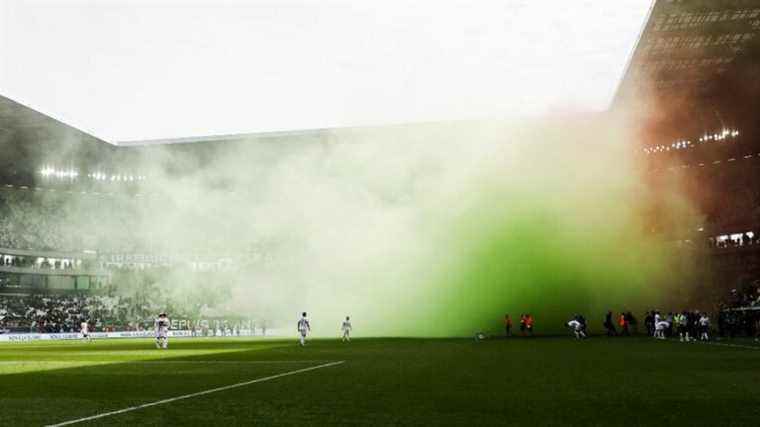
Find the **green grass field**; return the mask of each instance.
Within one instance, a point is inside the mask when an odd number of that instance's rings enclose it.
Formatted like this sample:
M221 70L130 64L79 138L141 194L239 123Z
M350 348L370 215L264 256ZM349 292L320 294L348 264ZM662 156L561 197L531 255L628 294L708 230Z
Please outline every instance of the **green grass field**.
M673 425L760 425L760 347L745 341L742 347L660 342L645 338L623 339L594 338L581 342L565 338L490 340L358 339L347 345L335 340L315 340L303 349L291 341L232 339L174 339L169 350L157 351L150 340L112 340L89 343L69 342L0 345L0 425L50 425L125 409L129 410L74 425L325 425L348 424L387 425ZM185 395L194 396L135 409L128 408ZM193 394L259 379L264 380L200 395Z

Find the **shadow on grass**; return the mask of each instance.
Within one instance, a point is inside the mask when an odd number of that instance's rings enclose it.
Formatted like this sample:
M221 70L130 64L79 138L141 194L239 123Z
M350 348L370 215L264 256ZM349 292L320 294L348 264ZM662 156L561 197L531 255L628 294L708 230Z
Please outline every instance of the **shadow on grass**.
M754 425L760 414L755 398L760 381L760 352L728 347L659 342L649 339L591 339L580 343L568 338L506 340L434 339L367 339L345 344L335 340L316 340L303 349L292 341L214 342L173 340L169 351L152 350L150 341L79 346L79 351L113 352L118 358L133 351L132 360L116 360L112 363L0 375L0 405L3 425L41 425L75 419L320 364L324 361L348 360L342 365L99 419L91 425L236 425L261 424L327 425L344 424L393 425L506 425L584 425L684 423L690 425ZM85 357L69 351L53 356L73 360ZM28 352L28 358L45 358L44 353ZM268 360L292 363L254 363Z
M86 344L58 346L11 345L0 347L0 384L1 425L43 425L75 419L164 399L229 385L321 364L326 362L298 352L288 351L273 353L272 349L293 348L293 343L284 341L194 340L177 339L170 341L170 348L166 350L155 349L151 340L113 342L105 341Z

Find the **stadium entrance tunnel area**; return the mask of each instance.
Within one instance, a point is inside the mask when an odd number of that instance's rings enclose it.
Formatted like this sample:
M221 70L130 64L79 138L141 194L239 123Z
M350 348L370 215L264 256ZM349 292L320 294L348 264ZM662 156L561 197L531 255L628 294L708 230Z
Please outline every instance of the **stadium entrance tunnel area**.
M336 340L315 340L300 348L295 340L187 339L172 341L168 350L156 350L151 340L107 340L85 343L0 344L0 425L54 425L74 421L73 425L324 425L347 424L382 425L539 425L664 424L683 421L689 425L757 425L760 409L756 400L760 384L760 346L748 341L739 346L706 345L640 338L622 339L594 338L582 341L556 337L550 338L484 340L460 339L357 339L347 344Z

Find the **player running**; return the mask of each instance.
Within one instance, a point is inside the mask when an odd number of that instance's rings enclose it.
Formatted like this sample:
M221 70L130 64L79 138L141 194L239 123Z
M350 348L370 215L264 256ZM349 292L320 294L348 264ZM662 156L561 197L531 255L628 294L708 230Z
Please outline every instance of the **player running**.
M166 314L162 312L154 322L155 331L156 335L156 348L161 349L168 349L168 332L170 324L169 320Z
M86 342L91 342L91 339L89 330L89 326L88 322L84 319L83 319L80 325L80 331L82 335L83 340L88 341Z
M310 330L310 324L307 317L307 313L303 312L300 320L298 321L297 328L300 335L300 345L304 347L306 343L305 340L307 335Z
M350 333L352 329L352 327L349 316L346 316L345 321L343 321L341 326L342 334L342 341L346 342L350 342Z
M584 330L584 324L578 320L577 316L571 320L566 324L568 328L572 330L577 340L588 338Z

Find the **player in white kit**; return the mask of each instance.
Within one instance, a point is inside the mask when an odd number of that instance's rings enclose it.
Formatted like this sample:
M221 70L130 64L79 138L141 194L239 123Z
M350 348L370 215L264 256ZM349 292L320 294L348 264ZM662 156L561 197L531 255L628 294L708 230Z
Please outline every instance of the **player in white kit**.
M89 326L86 320L83 319L80 325L80 331L82 335L82 338L88 342L92 341L91 340L91 339L89 331Z
M567 323L567 327L571 329L572 330L574 334L576 339L579 339L586 338L586 335L583 329L583 324L576 319L573 319L568 322Z
M300 336L300 345L303 346L306 344L305 340L307 335L310 330L310 326L309 322L307 318L307 313L303 311L301 319L298 322L297 328Z
M349 316L348 315L342 323L341 329L343 334L342 335L342 341L346 342L351 340L350 339L350 333L352 329L352 327Z
M700 340L705 341L709 341L709 334L710 322L709 318L706 313L702 313L701 317L700 317L698 322L700 331Z
M170 324L166 313L161 313L157 319L155 319L154 324L156 336L156 348L163 349L168 349L168 332Z
M656 312L654 317L655 319L654 323L655 329L654 337L660 339L666 339L665 334L665 330L671 325L667 321L663 320L659 312Z

